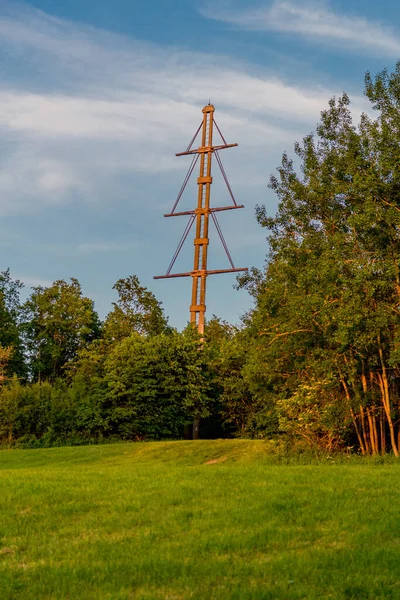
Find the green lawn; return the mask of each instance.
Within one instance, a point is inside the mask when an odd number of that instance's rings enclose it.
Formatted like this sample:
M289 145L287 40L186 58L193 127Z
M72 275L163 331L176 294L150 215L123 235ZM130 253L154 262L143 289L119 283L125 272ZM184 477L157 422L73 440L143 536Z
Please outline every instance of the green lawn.
M393 460L383 464L351 458L336 464L327 459L313 464L279 464L270 457L267 443L260 441L217 441L155 443L0 452L0 599L42 600L209 599L278 599L400 599L400 464Z

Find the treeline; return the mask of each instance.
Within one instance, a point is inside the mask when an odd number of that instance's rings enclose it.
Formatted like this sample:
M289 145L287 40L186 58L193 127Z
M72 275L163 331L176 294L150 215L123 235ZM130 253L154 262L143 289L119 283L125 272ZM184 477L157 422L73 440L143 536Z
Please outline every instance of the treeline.
M0 277L0 438L2 444L27 446L104 441L177 438L190 435L190 424L200 419L202 436L281 436L333 451L349 449L365 454L400 453L400 62L392 74L384 71L374 78L366 74L364 90L376 117L365 114L354 125L348 95L330 101L315 132L295 145L296 163L285 153L276 176L271 177L270 186L280 198L277 214L271 218L265 206L257 209L257 221L267 230L268 252L265 268L240 278L238 284L252 294L255 303L237 328L214 317L208 322L204 343L190 326L180 333L169 326L159 301L132 276L116 283L117 299L109 315L101 322L90 299L84 297L78 281L58 281L48 288L37 287L23 305L19 299L21 284L4 271Z
M20 303L21 282L13 280L8 269L0 275L0 444L30 447L64 444L93 443L104 441L158 439L190 437L192 422L202 420L202 434L208 436L232 435L236 430L222 407L222 380L218 368L221 347L234 337L236 329L215 318L208 323L205 343L190 325L181 333L169 326L160 304L151 292L141 286L136 276L119 280L114 287L119 297L105 320L101 322L90 299L84 296L78 280L54 282L50 287L36 287L26 302Z

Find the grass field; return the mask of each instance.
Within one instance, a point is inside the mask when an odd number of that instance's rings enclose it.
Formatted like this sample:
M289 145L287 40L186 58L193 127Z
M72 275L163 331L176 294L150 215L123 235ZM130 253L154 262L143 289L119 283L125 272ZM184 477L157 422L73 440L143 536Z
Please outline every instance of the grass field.
M40 600L217 599L278 599L400 599L400 463L389 460L383 464L351 458L337 463L327 459L311 464L279 464L270 457L268 444L261 441L216 441L158 443L0 452L0 600Z

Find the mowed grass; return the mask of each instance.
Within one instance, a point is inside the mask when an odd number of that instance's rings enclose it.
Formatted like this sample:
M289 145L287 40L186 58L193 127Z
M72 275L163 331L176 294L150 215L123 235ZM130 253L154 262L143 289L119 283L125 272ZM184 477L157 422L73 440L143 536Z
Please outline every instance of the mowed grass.
M400 599L400 463L393 460L383 464L351 459L336 464L328 460L307 464L279 464L271 457L268 443L260 441L216 441L157 443L0 452L0 600L93 599L109 600L148 599L261 599Z

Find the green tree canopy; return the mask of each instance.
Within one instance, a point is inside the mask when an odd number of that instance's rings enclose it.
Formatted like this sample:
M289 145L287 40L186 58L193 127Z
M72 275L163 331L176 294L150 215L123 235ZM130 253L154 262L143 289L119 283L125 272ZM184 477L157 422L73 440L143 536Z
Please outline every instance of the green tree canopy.
M33 288L33 292L24 305L25 322L24 327L29 354L31 374L34 379L44 379L52 381L64 375L64 367L76 358L78 351L85 347L100 334L100 324L98 316L94 309L94 302L83 295L81 287L77 279L71 278L71 284L58 279L52 286L45 288L40 286Z
M18 280L12 280L9 268L6 271L0 272L0 345L4 348L11 348L9 359L7 364L6 375L9 376L15 374L20 377L26 376L26 368L23 343L21 333L21 313L20 292L24 285Z
M264 275L242 280L254 295L257 305L248 319L249 327L257 341L254 347L253 363L258 365L257 382L267 404L273 399L281 430L299 434L310 440L331 448L352 442L353 436L363 452L384 451L387 435L394 453L398 455L400 312L399 304L400 220L400 62L393 73L382 72L374 81L368 73L366 79L366 94L378 112L376 120L363 114L358 127L353 124L348 95L331 100L328 109L322 113L316 136L308 135L294 149L302 168L297 171L292 160L285 153L277 176L271 176L270 186L280 198L276 217L269 217L265 207L257 207L258 222L269 231L269 254Z
M136 275L132 275L124 279L119 279L113 287L118 292L118 300L113 303L113 309L108 315L105 322L105 337L112 341L119 341L126 337L130 336L133 332L137 332L142 335L156 335L170 331L167 318L165 317L161 304L148 289L140 285L139 279Z
M105 376L108 386L106 401L110 415L110 421L122 437L132 439L170 437L178 437L182 434L184 425L196 418L205 417L210 414L210 407L207 370L204 351L197 332L190 326L182 333L175 332L148 337L141 336L136 332L111 348L105 364Z

